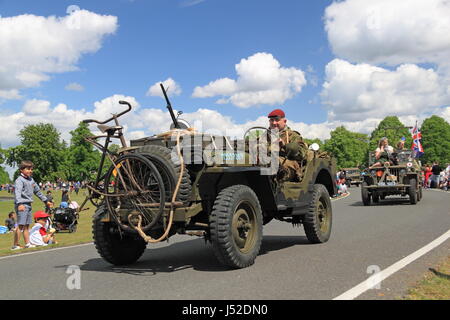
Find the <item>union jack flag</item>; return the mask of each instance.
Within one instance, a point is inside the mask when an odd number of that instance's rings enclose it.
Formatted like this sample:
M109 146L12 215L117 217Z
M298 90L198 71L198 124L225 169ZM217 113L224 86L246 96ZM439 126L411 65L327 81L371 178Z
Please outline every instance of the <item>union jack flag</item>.
M416 124L412 131L412 137L413 141L412 144L411 149L415 151L416 155L416 159L418 157L420 157L424 154L424 150L422 146L421 141L422 138L420 130L418 127L417 121L416 120Z

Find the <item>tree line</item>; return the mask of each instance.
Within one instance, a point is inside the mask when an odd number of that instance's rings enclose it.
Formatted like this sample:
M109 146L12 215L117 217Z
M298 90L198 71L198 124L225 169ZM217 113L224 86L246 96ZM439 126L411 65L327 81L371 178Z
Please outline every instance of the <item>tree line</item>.
M93 136L87 124L80 123L76 129L70 132L71 138L69 143L60 139L60 134L52 124L41 123L24 127L19 133L20 145L5 149L0 148L0 183L2 184L10 182L10 177L1 165L5 163L16 168L24 158L30 160L35 164L34 178L37 182L54 181L61 179L68 181L83 181L92 179L96 173L101 156L100 152L83 139L88 136ZM368 151L374 151L380 139L385 136L389 139L390 144L394 146L402 137L406 138L405 146L410 148L412 141L410 130L395 116L388 116L381 121L371 134L363 134L350 131L343 126L338 127L330 133L330 138L324 141L317 139L304 139L309 144L318 143L321 149L332 153L336 159L338 167L342 168L366 166L368 159ZM421 159L422 164L438 161L443 164L450 163L450 124L441 117L434 115L423 121L421 129L424 154ZM117 151L119 145L111 145L111 151ZM13 178L17 178L18 170Z

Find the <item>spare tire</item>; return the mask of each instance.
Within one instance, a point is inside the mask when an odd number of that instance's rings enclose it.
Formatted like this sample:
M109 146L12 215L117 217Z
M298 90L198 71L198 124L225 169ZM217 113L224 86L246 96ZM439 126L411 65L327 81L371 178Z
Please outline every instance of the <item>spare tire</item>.
M166 192L166 201L171 201L178 179L181 168L181 164L177 154L173 156L171 150L165 147L156 145L146 145L134 151L143 155L151 161L157 168L163 179ZM185 167L182 177L176 201L186 202L190 199L192 188L189 173Z

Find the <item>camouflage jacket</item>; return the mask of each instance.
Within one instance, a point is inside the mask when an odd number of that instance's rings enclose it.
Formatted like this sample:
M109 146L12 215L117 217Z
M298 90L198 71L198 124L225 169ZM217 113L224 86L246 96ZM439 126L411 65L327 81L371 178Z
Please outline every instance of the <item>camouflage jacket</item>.
M306 157L307 151L307 146L304 142L302 136L298 132L293 130L286 126L287 127L279 132L280 142L280 148L279 155L282 157L288 157L293 159L291 160L301 160Z

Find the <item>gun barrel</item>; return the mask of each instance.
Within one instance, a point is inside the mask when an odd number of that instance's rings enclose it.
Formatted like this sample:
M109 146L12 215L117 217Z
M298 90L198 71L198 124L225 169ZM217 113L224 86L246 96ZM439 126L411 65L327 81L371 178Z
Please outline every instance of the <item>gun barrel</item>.
M160 83L160 86L162 90L167 103L167 108L169 111L171 117L174 124L174 127L178 129L180 128L177 120L174 114L171 104L169 100L165 89L162 83Z

